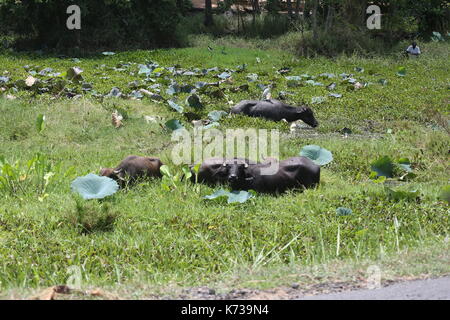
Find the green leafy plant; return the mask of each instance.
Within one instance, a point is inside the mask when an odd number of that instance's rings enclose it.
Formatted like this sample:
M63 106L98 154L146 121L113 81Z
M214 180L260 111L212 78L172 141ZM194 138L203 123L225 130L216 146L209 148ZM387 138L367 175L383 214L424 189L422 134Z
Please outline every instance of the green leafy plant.
M21 162L17 161L13 163L9 163L4 157L0 157L0 191L7 192L12 195L35 193L40 196L45 195L50 182L57 176L62 176L61 172L61 168L59 164L55 166L46 156L38 152L34 157L27 161L24 167ZM68 176L68 173L63 176Z
M177 183L182 180L181 179L182 175L178 173L174 175L171 173L169 168L167 165L163 165L162 167L161 165L160 172L161 172L163 176L161 182L161 188L166 191L171 191L177 189L178 189Z
M45 115L41 114L39 114L36 120L36 126L38 133L40 133L44 130L45 126Z
M78 196L75 196L75 201L76 203L75 210L70 212L67 217L69 222L71 222L78 229L81 234L88 234L98 232L105 232L112 231L118 217L118 213L112 209L110 204L106 202L91 201L87 202Z
M387 178L391 178L398 177L398 179L403 181L411 179L417 176L413 173L413 169L411 167L412 164L408 158L402 158L394 162L389 156L384 156L376 160L371 163L371 168L372 172L370 178L377 182L384 182Z
M399 188L391 189L393 188L385 187L385 191L389 199L396 201L414 201L420 198L420 192L417 190L406 190Z

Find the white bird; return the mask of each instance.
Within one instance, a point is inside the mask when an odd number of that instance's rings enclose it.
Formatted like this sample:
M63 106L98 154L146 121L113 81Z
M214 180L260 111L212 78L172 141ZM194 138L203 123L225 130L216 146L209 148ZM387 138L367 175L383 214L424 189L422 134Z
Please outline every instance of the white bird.
M262 100L270 100L272 96L271 95L271 89L272 88L268 87L263 91L262 98Z

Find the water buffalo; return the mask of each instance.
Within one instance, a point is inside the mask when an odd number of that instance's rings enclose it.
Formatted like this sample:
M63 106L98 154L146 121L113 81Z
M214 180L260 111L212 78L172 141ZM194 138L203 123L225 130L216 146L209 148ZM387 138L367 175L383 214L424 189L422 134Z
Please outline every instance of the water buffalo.
M287 105L280 101L272 99L268 100L259 101L255 100L245 100L230 109L232 114L242 114L253 117L261 117L275 121L280 121L284 119L289 122L300 120L313 127L318 127L318 122L315 118L313 112L310 108L305 106L301 107L294 107Z
M101 169L100 174L102 176L106 176L115 180L118 181L121 186L123 186L127 183L132 183L141 178L146 178L155 177L159 178L163 175L160 172L160 168L163 164L158 158L148 157L143 157L131 155L127 157L114 169L110 168L105 168Z
M310 188L316 186L320 181L320 166L316 165L309 159L305 157L294 157L283 161L271 160L254 165L244 166L240 164L233 164L229 170L228 179L233 190L254 190L263 193L282 193L289 189L300 188ZM275 168L274 174L267 174L269 167Z
M209 158L204 161L199 168L197 182L203 183L211 185L220 184L225 184L229 182L233 178L230 178L230 170L235 170L235 166L247 168L250 164L251 165L257 164L256 163L246 159L238 158L231 159L217 158ZM191 176L191 181L195 183L196 179L194 172L192 178Z

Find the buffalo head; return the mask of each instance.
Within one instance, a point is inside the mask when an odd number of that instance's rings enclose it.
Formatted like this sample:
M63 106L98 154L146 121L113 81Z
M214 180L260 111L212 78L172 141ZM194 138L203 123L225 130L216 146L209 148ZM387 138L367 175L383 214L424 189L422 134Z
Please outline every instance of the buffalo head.
M314 128L318 126L319 124L317 120L315 119L313 111L308 107L302 107L297 110L298 118L300 119L307 124Z

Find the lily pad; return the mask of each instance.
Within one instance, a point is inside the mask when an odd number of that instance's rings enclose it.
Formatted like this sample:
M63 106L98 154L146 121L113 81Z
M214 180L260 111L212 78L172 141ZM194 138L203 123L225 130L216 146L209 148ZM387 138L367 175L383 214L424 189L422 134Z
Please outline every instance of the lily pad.
M234 203L244 203L248 201L249 199L253 198L253 196L250 192L244 191L233 191L228 194L228 202L229 204Z
M225 80L231 77L231 74L226 72L224 72L219 75L218 76L219 78Z
M250 74L248 74L247 77L246 77L249 82L254 82L258 80L258 75L254 73Z
M315 145L308 145L304 147L303 147L301 151L300 152L300 156L302 156L306 157L310 159L316 164L320 166L326 165L327 164L333 161L333 157L331 152L319 146Z
M168 120L165 124L166 127L173 131L179 130L180 129L184 129L183 125L181 124L179 120L175 119Z
M228 113L224 111L221 111L215 110L208 113L208 117L211 121L215 122L219 121L222 117L228 115Z
M174 95L182 91L181 90L181 89L179 85L175 83L172 84L167 88L166 93L170 95Z
M441 41L445 41L445 40L441 34L442 33L437 32L433 32L433 36L431 37L432 41L437 42Z
M420 192L417 190L411 191L396 189L387 188L387 186L385 189L387 194L390 199L397 201L405 200L410 201L415 200L420 196Z
M81 68L77 67L71 67L73 68L69 68L66 72L66 75L67 79L73 81L78 82L83 80L81 74L83 71Z
M385 156L381 158L373 162L372 161L371 167L372 171L376 172L377 176L378 177L383 176L388 178L392 178L393 177L394 165L392 161L388 156Z
M218 190L210 195L204 196L204 200L205 199L211 200L226 196L228 196L229 192L225 190L222 189Z
M5 83L9 82L10 78L5 76L0 76L0 84L7 84Z
M405 67L399 67L397 74L398 76L405 77L407 72Z
M313 104L319 104L324 102L325 100L326 102L326 97L320 96L316 97L312 97L311 102Z
M203 104L202 104L200 99L198 95L194 94L192 94L186 100L189 106L197 109L202 108L203 108Z
M409 159L405 158L402 158L398 160L398 163L399 167L408 172L412 172L411 163Z
M169 100L168 103L171 108L180 113L183 113L184 109L183 107L171 100Z
M331 91L334 90L336 88L337 84L336 83L332 83L326 87L328 91L329 90Z
M352 214L354 212L351 209L343 207L340 207L336 209L336 212L337 216L347 216Z
M204 199L212 200L217 199L222 197L226 197L228 198L227 202L228 204L237 203L244 203L255 196L251 193L246 191L233 191L231 192L221 189L210 195L205 196Z
M76 178L72 183L71 186L72 191L77 193L81 195L85 200L94 199L102 199L115 193L118 191L119 187L116 181L107 177L103 177L93 174L89 174L85 176Z
M119 88L115 87L110 91L110 93L105 96L108 97L118 98L122 96L122 94Z

